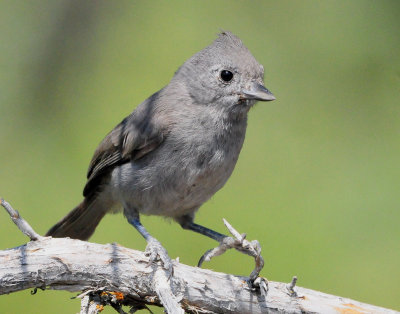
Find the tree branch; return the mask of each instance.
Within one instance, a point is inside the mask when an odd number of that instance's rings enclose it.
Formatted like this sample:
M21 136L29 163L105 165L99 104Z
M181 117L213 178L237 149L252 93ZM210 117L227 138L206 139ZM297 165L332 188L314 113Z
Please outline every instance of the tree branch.
M54 238L38 236L36 240L15 248L0 251L0 295L31 288L52 289L72 291L86 291L79 296L82 300L81 305L81 313L98 313L104 305L111 305L120 313L124 313L122 305L129 305L135 310L151 305L164 306L169 313L183 313L183 310L190 313L318 313L397 313L394 311L323 293L295 286L296 278L289 284L269 281L266 296L258 289L253 288L246 277L240 277L185 265L174 260L174 275L168 279L162 267L157 264L149 264L149 259L143 252L127 249L115 243L104 245L66 238ZM2 207L6 204L10 205L2 201Z
M22 232L26 235L32 240L38 240L42 238L44 238L43 237L36 233L30 225L20 216L18 211L14 209L11 205L2 198L0 198L0 205L4 207L10 216L12 220Z

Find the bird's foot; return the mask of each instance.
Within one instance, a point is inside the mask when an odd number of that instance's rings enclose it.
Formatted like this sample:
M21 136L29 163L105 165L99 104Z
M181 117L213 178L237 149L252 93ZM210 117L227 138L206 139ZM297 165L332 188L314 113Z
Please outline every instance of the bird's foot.
M261 296L264 302L267 295L269 289L268 284L269 284L267 279L263 277L258 277L251 283L253 287L253 288L259 291Z
M254 240L250 242L245 239L246 234L241 234L237 231L224 219L224 223L233 237L226 237L221 240L219 246L207 251L200 259L198 265L200 267L204 261L210 261L213 257L218 256L222 254L227 250L233 248L241 252L250 256L254 257L255 261L255 268L249 276L252 283L257 279L260 272L264 265L264 260L261 254L261 247L258 241Z
M160 242L154 238L150 238L148 241L145 252L146 255L149 256L149 264L154 263L160 260L162 264L164 269L168 272L169 276L167 277L171 277L173 274L173 264L171 259L168 254L166 249L162 246Z

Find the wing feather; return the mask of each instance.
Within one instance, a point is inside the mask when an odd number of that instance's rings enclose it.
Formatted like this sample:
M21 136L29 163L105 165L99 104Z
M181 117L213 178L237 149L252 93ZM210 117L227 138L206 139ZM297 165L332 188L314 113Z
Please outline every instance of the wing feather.
M154 102L156 94L145 102L141 104L131 115L126 118L119 124L105 137L96 150L89 166L87 174L87 181L82 195L87 196L96 191L104 176L108 174L115 166L141 158L155 149L163 142L166 132L166 128L164 128L160 122L154 124L154 111L151 105Z

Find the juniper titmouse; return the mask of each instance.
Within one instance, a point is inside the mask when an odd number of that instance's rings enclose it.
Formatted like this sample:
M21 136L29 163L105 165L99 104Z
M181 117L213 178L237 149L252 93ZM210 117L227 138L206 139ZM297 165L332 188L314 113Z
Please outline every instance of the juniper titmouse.
M255 59L239 38L228 32L222 32L213 43L194 55L179 68L168 85L145 100L127 117L108 134L96 149L87 174L87 182L83 192L84 200L64 218L49 230L48 235L55 237L68 237L85 240L91 236L100 221L106 213L122 208L127 219L148 242L147 250L153 259L159 256L166 267L170 267L171 263L165 250L158 241L151 236L140 222L139 218L140 214L165 216L177 221L182 227L202 234L221 242L226 236L194 223L195 214L201 205L209 199L224 185L231 174L237 161L245 136L248 112L256 101L270 101L276 98L263 86L264 69Z

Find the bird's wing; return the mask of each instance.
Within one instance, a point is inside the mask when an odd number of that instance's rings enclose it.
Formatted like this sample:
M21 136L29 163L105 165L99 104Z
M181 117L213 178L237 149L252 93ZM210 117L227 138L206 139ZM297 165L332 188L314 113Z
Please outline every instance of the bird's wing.
M140 110L145 108L139 108L119 124L105 137L96 150L89 166L87 176L88 180L85 186L83 193L85 197L96 191L104 175L109 173L114 166L138 159L152 151L162 143L166 134L166 129L159 124L155 124L152 118L151 110Z

